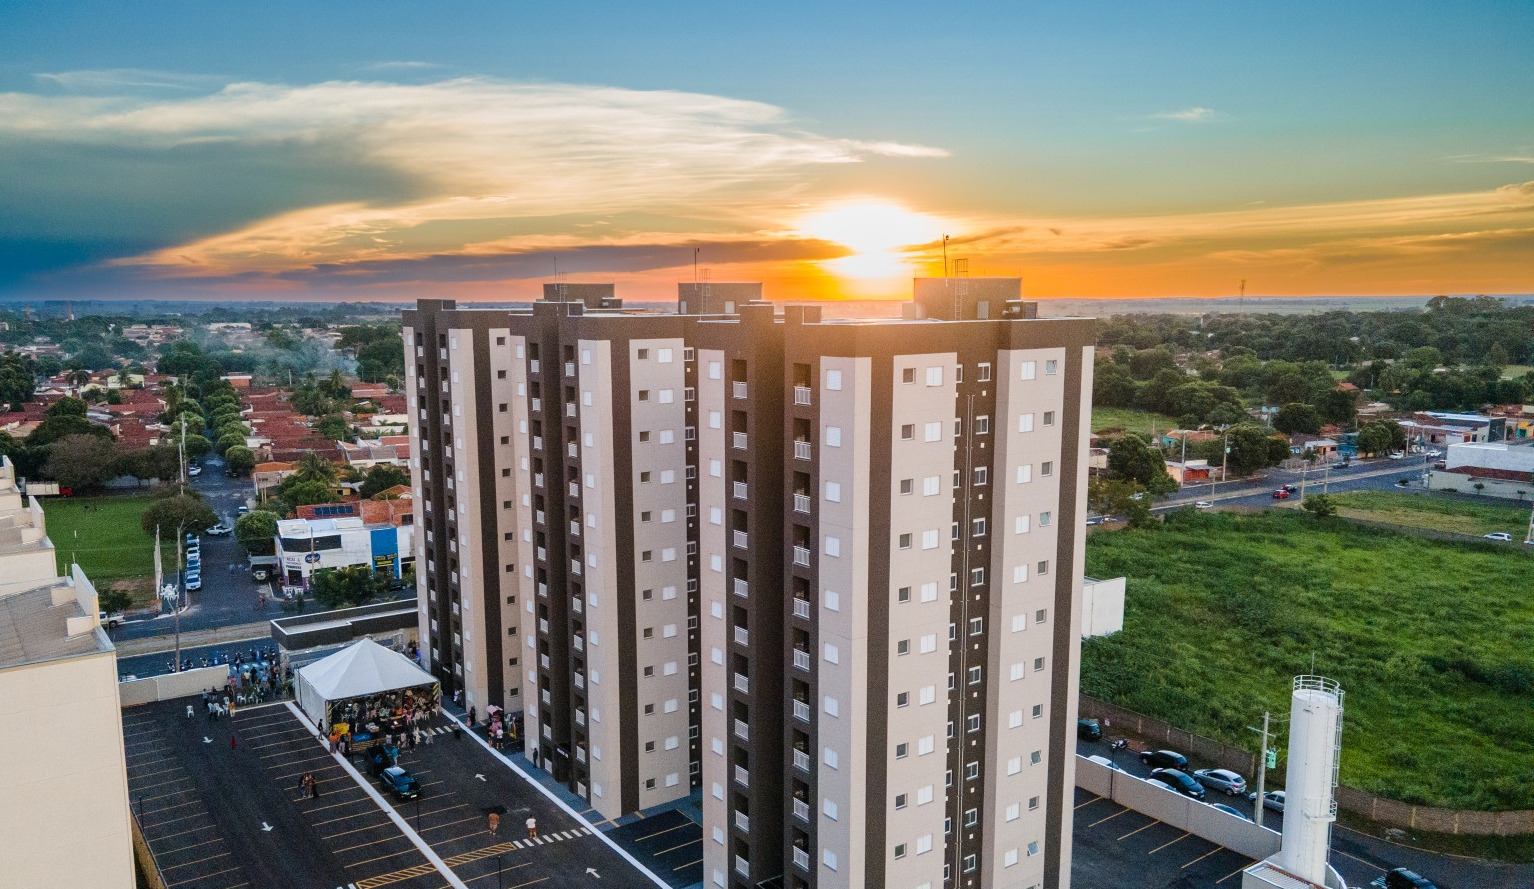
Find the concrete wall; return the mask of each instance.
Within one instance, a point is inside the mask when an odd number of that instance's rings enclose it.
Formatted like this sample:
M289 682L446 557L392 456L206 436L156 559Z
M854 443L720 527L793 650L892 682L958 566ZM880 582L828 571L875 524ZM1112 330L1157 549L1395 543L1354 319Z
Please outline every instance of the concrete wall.
M1490 478L1479 478L1461 473L1435 470L1430 473L1429 490L1445 490L1468 494L1475 494L1527 502L1534 494L1534 482L1509 480ZM1518 537L1520 528L1508 528L1509 532ZM1484 486L1479 489L1474 486L1479 483Z
M1086 579L1082 591L1082 615L1081 638L1088 638L1116 633L1123 629L1126 583L1125 577L1103 580Z
M228 665L218 665L170 674L118 683L118 693L121 706L126 707L191 696L212 688L222 688L229 678Z
M1170 790L1157 783L1141 779L1127 773L1117 771L1081 756L1076 756L1076 785L1091 792L1254 859L1261 860L1279 851L1281 837L1279 833Z

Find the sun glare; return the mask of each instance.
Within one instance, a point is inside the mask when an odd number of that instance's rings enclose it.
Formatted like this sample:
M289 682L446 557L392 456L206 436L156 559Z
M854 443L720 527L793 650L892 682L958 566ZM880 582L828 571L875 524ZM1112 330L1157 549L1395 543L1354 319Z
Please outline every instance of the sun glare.
M812 237L842 245L854 251L853 255L823 262L823 266L836 277L866 280L891 280L910 276L912 267L902 248L934 241L943 235L939 219L912 211L893 202L878 200L859 200L837 204L804 217L798 224L799 231Z

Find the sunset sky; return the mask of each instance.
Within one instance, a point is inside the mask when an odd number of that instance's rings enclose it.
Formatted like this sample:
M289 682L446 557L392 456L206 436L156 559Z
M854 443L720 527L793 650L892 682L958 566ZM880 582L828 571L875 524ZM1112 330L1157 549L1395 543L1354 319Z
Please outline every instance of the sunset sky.
M527 299L547 280L615 281L628 299L670 298L698 263L714 281L763 280L772 298L908 297L912 274L942 274L943 238L974 275L1021 276L1028 297L1232 296L1245 278L1248 295L1534 293L1534 2L1126 3L557 2L56 2L0 5L0 298Z

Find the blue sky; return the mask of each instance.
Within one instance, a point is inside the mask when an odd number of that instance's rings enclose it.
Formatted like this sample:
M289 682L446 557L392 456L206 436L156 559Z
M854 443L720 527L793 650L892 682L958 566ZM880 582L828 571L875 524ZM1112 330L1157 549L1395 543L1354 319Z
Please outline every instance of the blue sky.
M911 272L931 273L945 232L976 274L1021 274L1035 296L1226 295L1245 277L1253 293L1534 292L1534 3L1083 3L942 5L902 3L59 3L8 5L0 14L0 298L124 295L404 298L450 291L464 299L528 295L554 270L661 296L690 271L695 246L716 278L765 279L776 296L900 295ZM861 220L902 219L881 243L806 222L845 205L878 208Z

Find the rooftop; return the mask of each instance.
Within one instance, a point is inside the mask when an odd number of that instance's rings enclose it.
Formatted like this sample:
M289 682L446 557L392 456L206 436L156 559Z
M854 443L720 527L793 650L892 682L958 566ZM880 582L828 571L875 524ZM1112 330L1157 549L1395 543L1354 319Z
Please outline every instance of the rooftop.
M85 579L77 570L76 579L61 578L32 589L0 597L0 669L4 669L115 650L95 615L87 613L78 601L79 583ZM94 600L94 589L87 589L90 598Z

